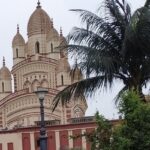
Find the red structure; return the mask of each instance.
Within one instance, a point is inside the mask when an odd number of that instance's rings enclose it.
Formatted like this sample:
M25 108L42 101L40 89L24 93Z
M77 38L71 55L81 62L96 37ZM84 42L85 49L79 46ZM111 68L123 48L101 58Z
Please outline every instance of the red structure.
M71 138L71 136L76 136L80 135L83 131L89 130L93 130L96 128L96 124L93 120L93 122L88 122L72 124L63 125L59 125L47 126L46 128L48 139L48 150L64 150L68 148L84 148L82 149L90 150L90 149L89 145L87 148L88 143L84 143L87 141L84 141L82 137L75 139ZM39 139L39 132L40 128L35 126L34 127L22 128L18 128L11 130L4 131L0 131L0 137L2 138L4 137L9 140L7 142L5 139L5 143L1 143L0 141L0 150L5 150L5 147L7 147L7 149L6 150L40 150L39 147L38 143ZM14 137L14 138L9 139L9 137L10 135ZM20 148L19 143L21 143L21 147ZM4 144L7 143L7 146Z

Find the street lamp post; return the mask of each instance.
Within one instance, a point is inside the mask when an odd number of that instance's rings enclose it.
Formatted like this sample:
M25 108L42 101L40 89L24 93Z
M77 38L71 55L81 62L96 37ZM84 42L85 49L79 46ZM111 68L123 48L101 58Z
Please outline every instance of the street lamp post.
M45 95L46 94L48 93L48 89L42 88L38 87L40 88L37 88L37 92L36 90L35 92L39 99L40 103L40 113L41 117L40 128L40 150L47 150L47 138L45 125L44 114L44 104L43 103Z

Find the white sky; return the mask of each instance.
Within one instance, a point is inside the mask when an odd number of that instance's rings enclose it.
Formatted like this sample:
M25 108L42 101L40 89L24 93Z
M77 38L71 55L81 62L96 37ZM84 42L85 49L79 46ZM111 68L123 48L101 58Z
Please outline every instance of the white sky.
M30 16L35 9L37 4L37 0L3 0L2 2L1 0L0 16L1 20L0 27L0 49L1 53L0 58L0 62L2 62L2 58L4 55L6 60L6 64L11 70L12 64L12 54L11 43L13 38L16 33L16 27L18 23L20 27L20 31L24 38L27 39L27 24ZM86 9L95 12L99 5L102 0L41 0L41 3L42 7L49 15L54 20L54 24L55 28L59 31L60 27L60 25L63 29L64 36L66 36L69 32L73 26L80 26L79 21L79 17L75 14L74 13L69 11L69 9L78 8ZM107 93L102 91L99 95L97 93L95 97L96 98L91 98L96 100L92 101L94 100L88 100L89 106L86 115L94 115L95 111L99 110L101 114L110 119L118 117L117 116L117 111L115 107L113 99L119 90L121 86L121 84L117 82L112 90L107 92ZM139 7L143 6L146 0L128 0L131 6L132 10L134 10Z

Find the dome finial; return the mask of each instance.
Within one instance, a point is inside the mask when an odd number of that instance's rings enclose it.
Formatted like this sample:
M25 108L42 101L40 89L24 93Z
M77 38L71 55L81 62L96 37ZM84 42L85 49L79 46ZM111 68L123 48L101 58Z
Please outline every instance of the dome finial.
M17 33L19 33L19 24L17 24Z
M62 27L60 27L60 36L63 36L62 29Z
M37 8L41 8L41 5L39 4L41 4L40 1L41 0L38 0L37 4Z
M3 55L3 68L5 65L5 57Z

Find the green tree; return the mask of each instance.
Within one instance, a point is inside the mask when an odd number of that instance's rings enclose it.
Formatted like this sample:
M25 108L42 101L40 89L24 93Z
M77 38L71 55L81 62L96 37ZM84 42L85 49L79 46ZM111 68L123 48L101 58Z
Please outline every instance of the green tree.
M86 137L87 141L91 144L91 150L149 150L150 146L150 104L148 103L143 103L141 100L140 96L134 91L126 91L120 98L118 102L118 106L120 114L123 116L123 119L118 121L118 122L119 123L114 126L111 121L110 121L106 119L97 112L95 116L96 120L97 127L94 131L87 133L86 131L85 133L81 135L77 135L76 137L71 137L74 138L81 138L82 136Z
M113 125L113 124L102 116L97 113L96 115L96 119L97 127L92 133L85 133L84 135L91 144L91 150L143 150L149 150L150 146L150 104L144 103L141 100L140 96L134 91L128 91L121 96L118 106L119 110L119 111L123 117L123 119L118 121L118 125L114 126Z
M111 144L112 129L112 125L110 121L106 119L101 115L100 116L98 112L96 112L95 117L96 124L97 126L95 130L88 132L86 132L82 134L75 136L70 137L74 139L78 138L85 137L88 143L90 143L91 147L91 150L110 150Z
M112 126L111 122L106 119L101 115L99 115L98 111L95 116L96 120L97 128L91 133L85 133L85 136L87 140L91 143L91 150L101 150L99 149L106 150L110 150L111 144L112 127Z
M88 96L94 93L98 89L103 87L108 88L112 87L115 81L118 80L122 81L124 84L123 90L122 88L118 94L118 97L127 89L131 90L132 89L139 92L143 100L145 100L142 91L142 87L147 85L150 78L150 43L150 10L149 5L150 1L147 0L144 6L136 11L131 18L131 12L129 6L125 0L104 0L104 5L101 6L97 14L95 14L86 10L79 10L81 9L71 10L80 14L81 21L83 25L83 28L74 27L68 36L69 43L68 48L68 53L72 54L78 61L77 65L86 76L86 78L67 87L56 96L53 102L55 108L60 100L61 100L63 104L70 100L71 96L77 97L85 95ZM102 9L105 14L101 13Z
M150 146L150 105L145 103L142 103L139 96L134 92L130 91L132 92L128 92L123 95L119 102L119 109L120 113L124 116L124 120L122 124L117 128L115 128L113 136L112 150L149 150Z

